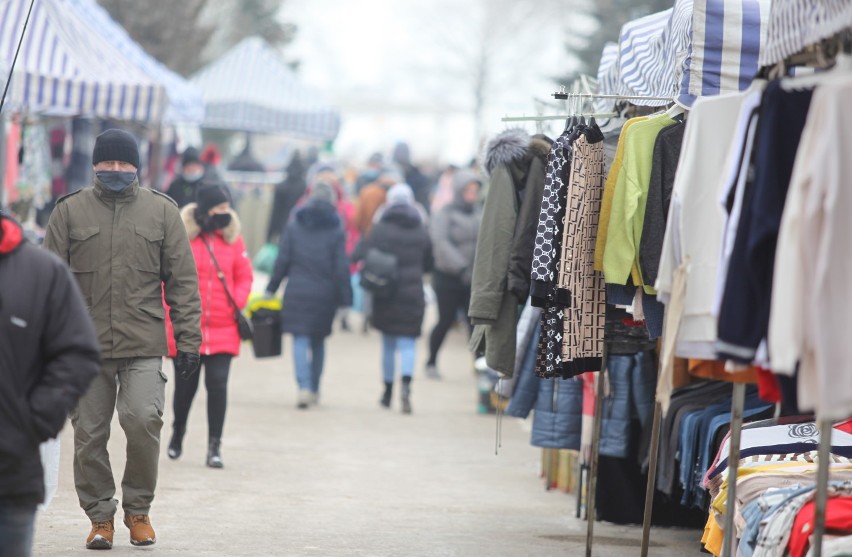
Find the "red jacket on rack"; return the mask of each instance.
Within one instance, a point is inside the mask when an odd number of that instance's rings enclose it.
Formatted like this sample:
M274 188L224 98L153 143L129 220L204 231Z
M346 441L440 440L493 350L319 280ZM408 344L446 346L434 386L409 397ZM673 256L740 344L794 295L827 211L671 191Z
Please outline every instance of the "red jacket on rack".
M253 271L240 230L240 225L237 215L231 210L231 224L224 229L211 234L203 233L194 217L196 205L192 203L183 208L181 213L196 264L202 308L201 328L202 336L201 355L225 354L239 355L241 342L235 317L235 310L228 298L211 257L202 237L209 244L224 275L232 296L241 309L245 308L252 287ZM175 357L176 351L171 321L168 317L167 305L167 333L170 357Z

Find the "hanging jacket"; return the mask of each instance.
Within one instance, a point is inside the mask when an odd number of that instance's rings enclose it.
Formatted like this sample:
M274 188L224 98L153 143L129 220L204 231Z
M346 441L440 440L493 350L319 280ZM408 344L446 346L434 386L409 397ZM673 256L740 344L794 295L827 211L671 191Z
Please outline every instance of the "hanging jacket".
M535 243L541 206L545 187L545 174L532 174L524 191L524 195L520 208L510 257L509 276L509 289L521 303L528 298L531 284L531 271L534 257ZM530 144L539 154L542 159L546 163L553 140L543 135L534 135Z
M57 257L25 241L21 228L9 218L0 215L0 386L0 507L6 501L34 507L44 500L44 479L38 443L54 438L64 425L67 417L100 369L99 342L79 289L67 267Z
M352 259L362 261L369 250L375 248L395 256L398 262L398 280L396 289L391 297L373 300L372 325L381 332L390 335L408 337L420 337L425 308L425 299L423 281L424 274L432 270L433 264L431 240L423 222L423 218L416 206L406 205L395 205L387 208L379 221L356 249Z
M104 359L161 357L167 355L168 350L162 294L164 290L175 328L178 351L198 354L201 342L200 320L201 312L196 269L184 226L175 203L165 195L140 186L137 181L120 193L109 192L96 178L96 185L62 197L51 215L43 245L68 263L77 280L96 326Z
M252 264L247 255L245 244L241 235L241 224L235 212L231 211L231 223L223 230L212 233L203 233L195 217L197 205L193 202L182 209L181 215L187 234L198 274L202 313L201 319L202 341L200 353L204 355L219 354L239 355L241 345L234 308L227 296L209 252L204 242L209 244L223 273L230 292L240 309L244 309L251 291L253 276ZM172 324L167 306L167 333L170 357L174 357L176 353Z
M480 183L479 178L471 172L459 171L454 175L454 201L443 207L434 215L430 228L430 232L434 253L435 269L451 276L460 278L463 283L469 285L471 281L477 241L481 220L481 211L478 206L467 204L462 198L465 187L472 182Z
M652 416L655 403L656 373L653 352L639 352L632 355L620 355L610 354L608 358L607 375L609 382L609 394L602 402L602 423L600 449L600 454L611 457L626 458L629 452L631 433L631 422L635 417L640 421L643 427L647 427Z
M474 353L484 353L488 367L510 377L514 371L516 324L519 301L508 288L509 265L520 201L526 188L531 184L544 179L546 142L537 140L534 144L528 135L521 129L510 129L500 134L491 141L485 155L484 167L489 183L477 245L472 280L472 296L468 314L475 327L469 346Z
M281 326L282 332L298 335L330 336L337 308L352 306L352 294L348 268L349 262L345 252L345 234L341 220L334 206L325 202L311 201L298 210L287 226L279 244L279 255L266 292L275 293L284 278L288 279L284 294Z
M535 363L539 332L536 331L525 356L513 395L505 414L509 416L526 419L531 411L535 410L533 422L531 442L533 446L544 448L580 450L582 423L582 407L583 387L582 382L576 379L563 380L559 379L541 379L535 373Z

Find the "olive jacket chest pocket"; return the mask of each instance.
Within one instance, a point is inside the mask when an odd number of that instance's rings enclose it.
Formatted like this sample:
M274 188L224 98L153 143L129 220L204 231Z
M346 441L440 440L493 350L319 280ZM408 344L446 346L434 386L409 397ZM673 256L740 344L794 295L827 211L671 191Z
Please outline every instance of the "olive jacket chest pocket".
M135 227L134 242L135 240L134 266L140 270L156 273L160 272L161 251L164 238L164 231L160 228L153 228L138 226Z
M91 272L96 270L99 264L103 251L100 240L100 226L85 227L73 228L69 231L69 263L73 271L84 272Z

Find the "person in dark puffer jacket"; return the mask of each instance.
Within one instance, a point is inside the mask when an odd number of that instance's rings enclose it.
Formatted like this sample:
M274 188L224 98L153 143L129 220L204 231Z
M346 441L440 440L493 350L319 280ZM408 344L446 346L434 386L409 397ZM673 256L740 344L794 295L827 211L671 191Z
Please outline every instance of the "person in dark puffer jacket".
M0 545L0 555L27 556L31 554L36 508L45 498L44 474L38 444L59 435L68 415L100 370L100 345L82 295L71 273L58 257L27 242L19 225L10 218L0 214Z
M281 330L294 336L293 346L294 362L300 391L297 405L301 410L318 403L320 380L323 370L325 350L325 338L331 335L333 322L338 309L352 306L352 292L346 252L346 234L336 208L337 194L332 185L318 180L311 189L309 201L297 211L286 227L280 239L279 252L274 271L266 290L269 297L275 294L284 278L289 278L284 294Z
M383 370L385 390L381 400L382 406L388 408L391 402L395 372L396 353L400 353L402 380L402 413L411 413L410 393L415 364L415 350L416 338L420 336L425 309L423 275L432 269L432 246L423 215L416 203L412 189L406 184L397 184L388 191L387 204L369 235L361 242L353 255L355 261L361 261L372 247L395 256L398 262L398 285L392 297L375 299L371 324L383 334Z

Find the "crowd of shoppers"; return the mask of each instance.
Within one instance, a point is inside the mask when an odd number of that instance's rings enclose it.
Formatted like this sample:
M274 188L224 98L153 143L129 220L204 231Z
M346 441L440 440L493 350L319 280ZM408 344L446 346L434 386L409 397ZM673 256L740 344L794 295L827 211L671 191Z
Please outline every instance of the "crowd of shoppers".
M0 211L0 406L0 418L0 537L7 555L30 555L36 507L46 494L38 444L56 436L69 416L74 430L73 477L80 505L92 524L85 542L88 549L112 549L119 502L107 445L114 413L127 438L126 464L121 483L122 522L129 530L131 544L145 547L158 541L149 515L157 486L161 431L166 411L166 355L173 360L174 378L171 437L166 452L173 461L182 457L190 410L203 374L207 397L207 467L224 468L221 446L225 425L229 368L243 345L237 317L247 305L255 278L231 194L216 168L221 161L215 149L189 147L182 152L180 172L163 194L139 185L140 151L132 134L112 128L97 137L92 154L93 184L57 200L47 225L42 249L27 241L20 225ZM333 333L336 318L353 305L353 289L358 292L366 325L381 333L381 406L390 409L398 382L402 414L412 413L411 388L417 365L416 345L423 328L430 282L436 295L439 318L430 335L426 375L438 379L437 356L449 329L466 316L479 223L481 179L471 172L450 167L442 176L452 187L451 198L432 205L436 182L411 163L409 147L398 143L388 166L380 154L371 155L366 169L349 182L334 163L305 164L297 152L288 163L285 179L276 187L267 239L278 243L278 255L264 294L272 299L284 283L281 333L292 336L292 354L298 390L297 408L306 409L319 403L328 337ZM379 289L369 267L376 254L386 262L387 279ZM258 171L247 146L236 162L242 172Z

